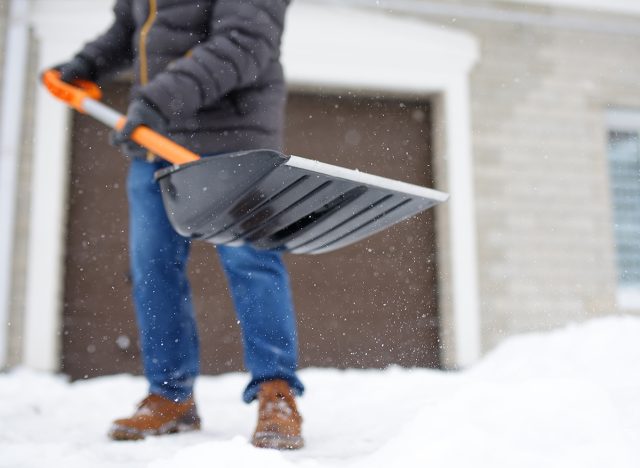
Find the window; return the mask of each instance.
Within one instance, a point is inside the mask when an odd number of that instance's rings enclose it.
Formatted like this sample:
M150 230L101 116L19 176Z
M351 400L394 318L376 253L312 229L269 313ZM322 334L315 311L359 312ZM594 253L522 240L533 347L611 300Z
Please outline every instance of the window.
M640 112L622 111L616 111L609 114L608 152L611 182L618 275L618 286L617 297L620 308L640 308Z

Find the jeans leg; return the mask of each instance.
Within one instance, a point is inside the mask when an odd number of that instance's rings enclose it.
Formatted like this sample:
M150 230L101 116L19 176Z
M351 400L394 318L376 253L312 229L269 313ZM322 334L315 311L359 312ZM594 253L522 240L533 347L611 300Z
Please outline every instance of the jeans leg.
M248 246L237 247L217 246L217 250L229 282L232 296L241 326L244 346L244 358L246 367L250 371L252 379L244 393L243 398L248 403L256 397L261 382L273 379L285 379L297 394L302 394L304 387L296 375L297 361L297 346L296 325L288 276L280 254L272 251L261 251Z
M153 174L161 165L132 159L127 182L127 190L129 201L130 229L130 256L133 281L133 296L140 339L144 370L150 385L150 392L179 401L187 400L192 394L194 381L199 372L199 355L197 331L186 267L190 244L189 240L178 235L171 226L164 210L159 185L153 180Z

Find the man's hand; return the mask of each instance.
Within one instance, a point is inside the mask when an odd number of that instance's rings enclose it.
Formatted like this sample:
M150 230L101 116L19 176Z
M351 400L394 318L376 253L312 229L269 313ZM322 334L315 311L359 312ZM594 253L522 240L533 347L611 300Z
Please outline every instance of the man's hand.
M131 140L131 136L135 129L142 124L163 135L167 133L168 122L166 118L153 104L146 100L138 98L132 101L128 107L126 124L121 131L112 131L110 140L112 145L121 147L127 156L137 155L143 153L142 148L137 144Z
M53 69L60 71L60 79L65 82L70 83L76 80L84 80L93 81L96 79L92 64L81 56L76 56L68 62L63 63L53 67Z

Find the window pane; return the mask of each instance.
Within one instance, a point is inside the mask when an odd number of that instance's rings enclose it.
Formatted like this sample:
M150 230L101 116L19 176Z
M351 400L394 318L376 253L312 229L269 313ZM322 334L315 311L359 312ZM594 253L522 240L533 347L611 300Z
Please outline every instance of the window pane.
M640 147L639 136L637 132L621 131L611 131L609 135L609 154L612 190L613 194L615 230L618 264L618 275L620 286L633 286L640 287Z

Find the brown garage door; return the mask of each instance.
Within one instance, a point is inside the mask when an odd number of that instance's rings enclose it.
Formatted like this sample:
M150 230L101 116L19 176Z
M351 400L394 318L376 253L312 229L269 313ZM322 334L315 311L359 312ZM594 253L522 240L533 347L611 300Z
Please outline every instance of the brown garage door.
M434 367L439 365L434 223L433 212L429 212L358 244L337 252L314 257L288 256L299 323L301 366L382 367L391 364ZM63 357L63 370L74 378L140 370L134 317L130 299L127 244L127 216L124 184L126 162L119 153L107 145L107 130L88 118L79 115L74 121L65 286ZM286 152L423 185L432 185L429 150L429 109L426 103L349 96L292 94L289 99ZM239 333L223 274L218 264L214 248L206 244L195 243L190 264L191 277L201 336L203 373L217 373L242 369L242 360ZM120 109L125 108L127 89L123 84L107 89L107 100Z

